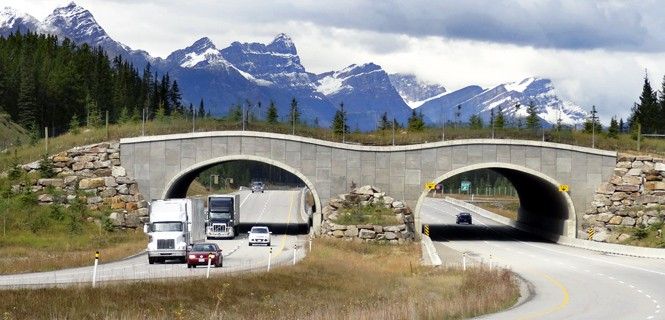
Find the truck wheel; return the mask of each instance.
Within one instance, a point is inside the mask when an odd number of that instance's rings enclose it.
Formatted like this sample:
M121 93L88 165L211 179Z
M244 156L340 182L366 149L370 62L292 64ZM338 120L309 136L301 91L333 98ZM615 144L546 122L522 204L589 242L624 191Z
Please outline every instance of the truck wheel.
M196 268L196 265L192 265L192 268Z
M149 264L151 264L151 265L155 263L155 259L151 257L149 257L148 260Z
M271 242L268 242L267 245L269 248L271 246Z
M191 268L193 267L189 264L187 264L187 267L188 269Z
M250 246L252 246L252 243L250 242L247 244Z

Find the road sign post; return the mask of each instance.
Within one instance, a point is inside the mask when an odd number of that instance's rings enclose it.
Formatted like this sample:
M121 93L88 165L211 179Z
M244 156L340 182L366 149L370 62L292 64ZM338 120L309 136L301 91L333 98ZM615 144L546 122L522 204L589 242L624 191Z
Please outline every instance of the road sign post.
M99 259L100 254L99 251L96 251L95 256L94 266L93 270L92 287L94 288L96 285L96 281L97 271Z
M209 278L211 266L211 262L213 257L214 257L213 253L209 253L208 255L208 259L207 270L206 278Z

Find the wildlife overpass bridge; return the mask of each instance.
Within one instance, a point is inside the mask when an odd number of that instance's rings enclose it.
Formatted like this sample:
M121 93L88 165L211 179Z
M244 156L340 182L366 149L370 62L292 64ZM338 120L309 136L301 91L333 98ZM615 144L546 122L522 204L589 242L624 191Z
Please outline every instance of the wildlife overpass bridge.
M147 199L184 197L190 184L203 170L224 162L242 160L263 162L284 169L298 176L311 190L315 200L316 212L313 217L313 227L317 230L320 225L322 204L338 194L347 192L351 184L376 186L395 199L403 199L414 211L416 230L421 230L420 207L427 193L423 185L430 182L437 183L461 173L479 169L491 169L505 176L515 187L520 201L519 222L557 234L575 237L585 211L592 201L596 188L611 176L616 163L616 152L538 141L486 139L455 140L403 146L367 146L339 143L289 135L259 132L221 131L126 138L120 141L121 164L138 183L140 190ZM567 193L559 191L559 185L571 186Z

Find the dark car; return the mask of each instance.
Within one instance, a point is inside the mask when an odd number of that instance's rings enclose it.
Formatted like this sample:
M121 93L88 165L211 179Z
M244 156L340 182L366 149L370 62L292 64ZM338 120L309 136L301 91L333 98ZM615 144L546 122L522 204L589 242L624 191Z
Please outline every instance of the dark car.
M208 265L209 256L212 256L210 260L212 265L216 267L222 267L223 261L222 251L217 244L213 243L197 243L192 246L187 255L187 268L194 268L198 265Z
M470 213L466 212L460 212L456 217L456 224L461 224L463 223L472 224L472 217Z
M256 192L260 192L263 193L265 188L265 187L264 183L259 181L255 181L251 183L251 189L252 193Z

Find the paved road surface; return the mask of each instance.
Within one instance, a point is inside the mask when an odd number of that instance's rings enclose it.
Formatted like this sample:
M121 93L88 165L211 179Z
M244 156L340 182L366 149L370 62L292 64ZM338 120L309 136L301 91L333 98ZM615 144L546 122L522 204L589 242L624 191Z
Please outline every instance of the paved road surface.
M439 199L427 199L423 207L422 218L424 224L430 224L432 238L445 263L460 263L461 255L451 250L468 253L469 261L482 261L510 268L533 285L534 294L531 299L505 312L486 316L481 319L665 319L665 260L628 257L611 255L544 242L516 230L480 216L471 211L474 225L455 225L455 215L461 211L467 211Z
M223 268L212 268L211 273L224 273L267 269L269 251L272 247L271 265L292 263L295 245L298 260L304 256L304 250L307 238L303 235L294 234L294 229L286 227L303 220L300 216L300 191L286 191L268 190L262 194L251 194L251 192L241 192L241 222L252 224L273 224L286 226L273 233L272 243L271 247L263 246L255 246L249 247L247 243L247 233L242 233L234 240L210 240L221 246L224 256ZM125 260L99 265L98 269L97 282L157 278L164 278L190 276L206 276L206 267L200 267L193 269L188 269L185 264L173 262L149 265L146 253ZM0 287L32 286L36 287L69 284L78 282L89 283L92 279L92 266L48 272L0 276ZM103 262L103 250L99 261ZM288 230L291 234L281 233Z

